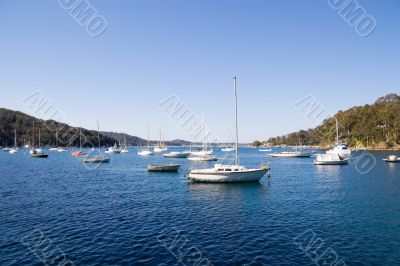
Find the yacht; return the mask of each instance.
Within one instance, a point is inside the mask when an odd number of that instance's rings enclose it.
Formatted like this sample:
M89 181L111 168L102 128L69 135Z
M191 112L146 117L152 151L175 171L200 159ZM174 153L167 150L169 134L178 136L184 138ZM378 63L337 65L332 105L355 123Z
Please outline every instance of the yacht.
M123 153L121 154L126 153L130 152L129 151L127 148L126 141L126 134L124 134L124 146L123 147L120 151L120 153Z
M210 155L212 154L212 150L209 150L208 147L207 135L208 135L206 126L204 127L203 125L204 133L205 133L203 141L203 146L202 150L191 152L191 156L187 158L189 160L194 162L209 161L216 161L218 160L217 157ZM203 117L203 124L204 122L204 115Z
M188 180L195 182L215 182L220 183L243 182L251 182L258 181L271 169L267 166L263 166L259 168L248 169L244 166L241 166L239 162L238 145L238 138L237 99L236 80L235 76L234 81L235 112L236 137L235 150L235 164L229 165L215 164L213 168L199 169L191 169L188 176Z
M314 161L314 165L340 165L347 164L348 162L348 160L339 156L338 154L318 154L315 159Z
M33 122L33 128L32 135L33 143L31 151L30 149L30 154L32 158L48 158L48 154L43 152L41 148L40 147L40 127L39 130L39 143L38 148L35 148L35 133L34 120Z
M335 118L336 124L336 145L327 151L326 150L326 154L336 154L340 156L342 158L347 158L351 157L351 151L346 144L342 143L339 142L338 124L338 120L339 119Z
M161 153L159 152L167 151L168 149L164 144L162 136L162 133L160 129L160 139L158 144L156 144L158 145L154 147L153 151L156 153Z
M121 153L121 149L119 149L116 143L115 143L113 147L110 147L106 149L105 153L112 154L119 154Z

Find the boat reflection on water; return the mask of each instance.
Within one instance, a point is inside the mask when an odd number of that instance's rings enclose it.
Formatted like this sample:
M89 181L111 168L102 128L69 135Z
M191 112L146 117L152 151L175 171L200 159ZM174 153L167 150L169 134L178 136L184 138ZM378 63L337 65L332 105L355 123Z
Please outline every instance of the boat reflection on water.
M193 192L192 196L202 198L206 198L210 199L215 196L221 197L222 196L234 197L241 196L245 196L247 197L249 193L254 197L256 197L258 192L264 193L269 191L268 185L270 184L269 178L267 182L254 182L232 183L210 183L192 182L188 182L188 188L190 192Z

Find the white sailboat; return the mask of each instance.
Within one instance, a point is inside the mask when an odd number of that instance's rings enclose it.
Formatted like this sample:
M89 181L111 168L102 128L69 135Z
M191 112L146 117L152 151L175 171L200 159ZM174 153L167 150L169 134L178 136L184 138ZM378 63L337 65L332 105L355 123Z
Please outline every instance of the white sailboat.
M162 136L161 128L160 130L160 139L158 144L156 144L158 145L154 147L153 151L157 153L165 151L169 150L168 149L164 144Z
M106 149L105 153L112 154L120 154L121 152L121 151L118 147L116 142L113 147L110 147Z
M128 153L129 152L127 148L126 141L126 134L124 134L124 145L120 152L121 153Z
M84 159L83 160L84 163L108 163L110 162L110 158L106 158L101 151L101 147L99 129L99 123L97 120L98 134L98 144L99 154L95 157L87 157Z
M336 141L335 146L330 149L331 150L326 151L326 154L337 154L339 157L344 158L349 158L351 155L351 150L349 149L348 148L346 144L342 143L339 142L338 123L337 117L336 119L335 117L336 125Z
M207 128L204 124L204 114L202 114L202 129L205 134L203 140L203 144L202 149L196 149L193 151L191 151L191 155L196 156L205 156L210 155L214 152L213 151L212 149L208 150L207 141Z
M15 135L14 133L14 147L10 150L9 151L10 154L14 154L18 153L19 149L17 145L17 137L16 128L14 131Z
M34 120L33 123L33 132L32 136L33 140L33 145L31 151L30 149L30 154L32 158L48 158L48 154L44 153L40 147L40 136L41 138L40 131L40 127L39 130L39 141L38 148L35 148L35 133Z
M188 179L195 182L216 182L220 183L237 182L251 182L258 181L269 171L269 167L265 166L260 168L249 169L239 164L238 143L238 130L237 107L237 99L236 80L236 76L234 79L235 113L236 136L235 151L235 165L229 165L215 164L213 168L203 169L193 169L189 171Z
M191 156L187 158L189 160L194 162L209 161L216 161L218 160L217 157L211 155L213 151L209 151L208 148L208 141L207 137L208 133L207 130L207 126L205 126L204 129L205 134L204 136L203 143L203 147L201 151L197 152L191 152L193 153L191 154L196 156Z
M149 125L147 125L148 131L147 146L147 148L142 148L138 151L138 155L143 156L147 156L154 155L154 154L151 150L149 146Z

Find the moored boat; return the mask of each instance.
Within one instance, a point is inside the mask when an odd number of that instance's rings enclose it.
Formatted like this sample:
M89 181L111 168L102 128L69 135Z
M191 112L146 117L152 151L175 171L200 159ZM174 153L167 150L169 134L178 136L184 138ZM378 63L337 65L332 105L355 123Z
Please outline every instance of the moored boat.
M269 154L270 156L275 157L287 157L285 158L292 157L310 157L312 154L312 152L308 151L283 151L285 152L281 152Z
M176 172L179 170L180 166L179 164L175 164L171 163L172 164L163 164L149 165L147 166L147 170L150 172Z
M110 159L105 157L101 151L101 147L99 129L99 123L97 120L98 134L98 144L99 154L95 157L87 157L84 159L83 160L84 163L109 163L110 161Z
M339 156L338 154L317 154L317 155L314 161L314 165L343 165L348 163L348 160Z
M174 152L170 152L166 154L163 154L163 157L168 158L186 158L190 155L190 151L172 151Z
M385 161L391 163L395 163L400 162L400 157L398 157L395 155L389 155L389 156L383 159Z

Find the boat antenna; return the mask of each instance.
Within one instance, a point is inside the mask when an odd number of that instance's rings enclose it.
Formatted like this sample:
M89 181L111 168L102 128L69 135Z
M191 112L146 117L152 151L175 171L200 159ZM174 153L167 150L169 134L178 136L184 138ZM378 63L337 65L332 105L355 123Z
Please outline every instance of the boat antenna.
M236 79L236 75L234 78L234 86L235 104L235 125L236 137L235 150L236 148L235 155L235 164L238 165L239 165L238 148L238 120L237 103L237 96Z

